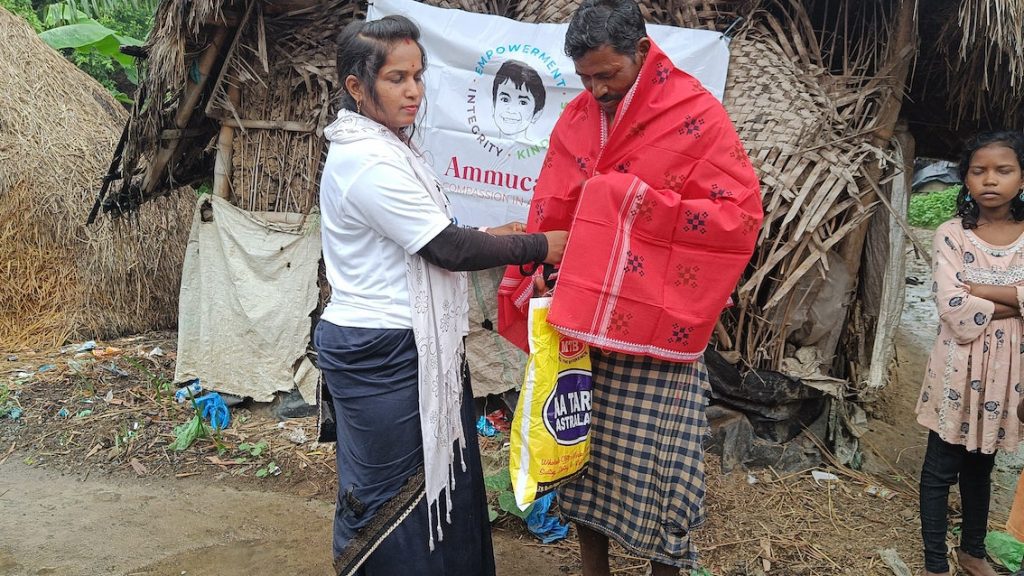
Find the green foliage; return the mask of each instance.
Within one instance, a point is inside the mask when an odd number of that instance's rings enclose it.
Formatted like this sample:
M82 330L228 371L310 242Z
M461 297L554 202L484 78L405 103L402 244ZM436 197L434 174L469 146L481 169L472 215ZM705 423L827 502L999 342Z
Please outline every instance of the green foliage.
M67 0L68 5L74 9L82 11L90 17L98 18L98 17L116 12L126 11L143 12L151 15L155 12L160 0Z
M489 504L487 509L491 523L504 513L513 515L525 520L533 507L532 503L526 510L520 510L516 502L512 489L510 473L507 464L493 474L484 477L485 488L488 493L497 494L497 503L501 513L493 509Z
M9 387L5 384L0 384L0 418L10 415L15 413L16 409L20 414L20 411L10 391Z
M919 194L911 197L908 214L910 224L914 226L934 229L954 216L956 212L956 199L961 187L957 185L946 189L925 194Z
M268 449L268 445L266 441L261 441L255 444L249 443L243 443L239 444L238 449L249 454L251 457L259 457L262 453Z
M121 47L127 45L141 45L142 41L122 35L94 20L86 17L80 12L76 14L69 11L63 5L50 5L44 25L56 25L46 30L39 35L48 45L57 50L71 49L77 55L86 55L97 54L120 65L126 76L134 83L138 82L133 58L120 52ZM112 65L105 72L112 72ZM72 22L68 18L75 18Z
M20 16L30 23L48 45L60 51L75 65L98 81L120 101L130 103L129 93L133 93L138 81L134 59L121 53L120 48L127 45L141 45L152 27L158 0L68 0L50 4L42 0L0 0L0 6Z
M8 11L25 19L33 28L38 33L44 29L43 25L35 11L33 6L30 0L0 0L0 6Z
M173 395L174 386L171 380L164 376L157 374L150 370L141 362L139 358L130 356L123 358L128 364L143 374L148 381L150 387L154 389L160 394Z
M97 52L72 52L65 56L78 68L95 79L108 90L116 100L128 104L132 102L131 98L122 88L132 91L133 82L128 76L125 69L119 66L109 57Z
M516 502L514 494L510 491L504 491L499 494L498 502L500 510L518 517L524 521L533 509L533 504L531 504L524 510L520 510Z
M120 58L126 58L127 67L119 61L115 64L114 59L97 52L86 53L75 51L68 57L75 65L101 83L120 101L130 103L130 99L126 94L134 92L134 88L138 81L136 69L130 58L119 53ZM136 7L128 3L124 3L99 13L92 13L96 22L116 32L120 39L130 38L135 44L141 44L141 39L147 38L152 27L155 7L147 7L145 3L141 3ZM122 45L130 42L121 41Z
M249 461L250 458L258 458L263 455L270 456L269 449L269 444L265 441L261 441L257 443L243 442L237 446L237 450L245 454L235 458L235 462L241 464ZM280 474L280 469L275 462L271 461L269 463L257 470L256 476L262 478L270 474L276 475Z
M484 480L486 492L499 492L511 490L511 479L507 466L498 472L489 476L485 476Z
M260 478L263 478L269 475L273 475L275 476L281 474L281 469L276 463L272 461L266 466L261 468L256 471L255 475Z
M173 450L182 451L188 448L197 439L208 436L200 415L197 412L187 423L174 427L175 441L168 446Z
M47 5L44 10L43 24L46 30L67 24L71 24L83 20L88 19L88 15L77 10L65 3L61 2L59 3Z

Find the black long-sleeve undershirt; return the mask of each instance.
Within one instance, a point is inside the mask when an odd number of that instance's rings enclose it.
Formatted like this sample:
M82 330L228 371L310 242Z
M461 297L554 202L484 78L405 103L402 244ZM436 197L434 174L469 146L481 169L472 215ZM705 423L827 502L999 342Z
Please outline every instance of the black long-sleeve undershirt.
M514 265L540 262L546 257L548 248L547 237L543 233L496 236L470 228L461 228L452 224L443 230L422 248L417 253L431 263L451 271L476 271L506 265Z

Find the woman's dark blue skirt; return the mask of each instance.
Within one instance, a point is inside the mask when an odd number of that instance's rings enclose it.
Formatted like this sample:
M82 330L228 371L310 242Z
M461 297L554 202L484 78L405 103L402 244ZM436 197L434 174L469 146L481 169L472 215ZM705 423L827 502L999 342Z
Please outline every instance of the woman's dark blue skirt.
M493 576L495 569L485 493L468 374L465 369L462 421L467 443L465 454L467 470L463 473L457 453L455 460L456 489L452 493L452 524L443 523L446 500L442 493L441 513L443 537L430 552L427 506L422 489L423 456L419 412L416 348L412 330L339 327L322 320L316 328L315 338L320 368L333 402L337 432L338 493L334 523L333 552L339 573L361 576Z

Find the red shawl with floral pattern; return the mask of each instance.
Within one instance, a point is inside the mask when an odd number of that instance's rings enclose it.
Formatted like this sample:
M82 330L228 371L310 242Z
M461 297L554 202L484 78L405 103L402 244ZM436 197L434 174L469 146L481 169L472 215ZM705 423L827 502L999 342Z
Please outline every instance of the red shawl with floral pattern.
M555 127L530 208L527 231L571 230L548 318L559 331L602 349L686 363L699 358L753 251L763 215L757 176L722 104L694 78L678 69L654 43L632 88L620 104L613 124L609 127L595 99L586 91L568 105ZM508 267L499 290L499 332L512 342L526 349L526 317L533 279L522 275L517 267Z

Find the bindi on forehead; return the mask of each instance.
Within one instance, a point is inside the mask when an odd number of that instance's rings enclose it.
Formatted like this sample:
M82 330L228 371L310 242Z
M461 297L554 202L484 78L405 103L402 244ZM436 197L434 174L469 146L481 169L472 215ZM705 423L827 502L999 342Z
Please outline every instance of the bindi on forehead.
M388 53L381 70L399 68L405 70L422 69L422 54L418 47L413 40L408 45L403 42L396 43Z

